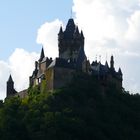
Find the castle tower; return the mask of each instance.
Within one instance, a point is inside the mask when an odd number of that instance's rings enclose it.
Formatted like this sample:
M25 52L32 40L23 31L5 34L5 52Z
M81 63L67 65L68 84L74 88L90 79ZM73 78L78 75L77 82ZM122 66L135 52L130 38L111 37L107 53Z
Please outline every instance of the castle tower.
M59 58L62 58L66 60L72 60L77 61L78 55L81 48L82 47L84 51L84 36L82 30L80 34L78 27L75 24L73 19L71 19L73 18L69 19L67 24L66 27L65 31L64 32L61 26L60 29L60 30L58 34L58 40L59 54Z
M6 97L12 96L16 93L17 93L14 88L14 82L11 75L10 75L8 80L7 83L7 88Z

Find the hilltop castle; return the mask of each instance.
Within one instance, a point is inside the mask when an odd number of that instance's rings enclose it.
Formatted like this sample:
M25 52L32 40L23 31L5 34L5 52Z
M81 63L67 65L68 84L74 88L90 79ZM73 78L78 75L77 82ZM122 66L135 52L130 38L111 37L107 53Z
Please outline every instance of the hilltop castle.
M114 83L118 88L122 88L122 84L123 76L122 72L120 68L116 72L114 65L114 59L112 55L110 61L110 65L109 67L107 60L104 66L101 62L93 61L90 65L90 63L86 56L84 49L84 39L85 39L82 31L79 31L78 26L76 26L73 19L71 19L73 18L69 19L65 29L64 31L61 26L58 35L58 41L59 57L55 58L54 60L51 58L45 57L43 48L42 48L39 60L35 62L35 68L32 74L29 78L29 86L32 87L36 86L41 84L43 80L46 82L46 89L50 91L66 86L71 80L73 76L73 73L79 72L77 71L83 72L95 77L99 80L100 80L102 85L105 86L110 82ZM25 92L23 92L17 93L14 88L14 83L12 79L11 74L7 83L7 97L15 95L20 95L21 93L23 98L25 94Z

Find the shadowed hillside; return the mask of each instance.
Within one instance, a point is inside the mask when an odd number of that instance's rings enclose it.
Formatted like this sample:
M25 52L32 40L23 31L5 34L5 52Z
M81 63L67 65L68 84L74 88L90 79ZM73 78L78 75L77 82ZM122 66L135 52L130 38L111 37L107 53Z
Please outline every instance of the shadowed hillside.
M29 94L26 98L22 99L18 97L13 97L6 99L4 103L0 101L0 139L3 140L68 140L138 140L140 137L140 95L131 95L123 90L118 90L115 86L111 84L104 92L101 87L99 82L90 76L83 74L78 74L73 78L73 82L65 88L57 90L52 93L45 93L46 89L44 87L46 82L42 83L42 87L40 92L37 86L29 89Z

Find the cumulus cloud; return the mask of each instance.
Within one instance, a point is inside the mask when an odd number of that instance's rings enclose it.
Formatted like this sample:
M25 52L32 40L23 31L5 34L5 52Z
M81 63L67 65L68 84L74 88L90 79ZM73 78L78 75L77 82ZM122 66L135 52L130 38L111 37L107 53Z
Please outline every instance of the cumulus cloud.
M102 62L104 62L106 58L107 53L109 57L112 53L114 55L116 59L115 63L117 68L121 65L124 75L124 87L128 90L129 90L133 92L140 92L140 77L138 74L140 69L139 64L140 66L140 43L139 39L140 33L140 1L138 0L118 0L114 1L110 0L106 1L107 0L74 0L73 12L74 11L75 12L76 22L80 25L84 32L86 39L86 41L85 46L86 52L90 59L93 60L93 59L96 54L101 55L102 55Z
M47 22L42 25L41 26L38 30L37 41L37 43L42 44L44 48L45 53L47 57L51 57L56 58L54 57L58 56L58 50L57 35L60 28L61 25L62 27L63 23L59 20L57 19L51 22Z
M140 35L140 10L138 10L134 12L130 17L130 18L127 19L128 25L128 29L126 33L126 37L125 35L126 39L127 39L131 41L140 41L139 39Z
M103 0L73 0L73 11L75 14L75 23L83 30L85 38L85 50L88 57L91 61L95 60L96 56L100 56L103 64L107 58L108 62L112 53L115 57L115 61L116 69L120 67L122 68L124 75L124 87L128 90L135 92L140 92L140 76L138 76L140 69L139 64L140 66L140 43L139 39L140 33L140 0L114 0L116 1L108 0L109 1ZM47 22L40 27L38 31L37 42L43 45L45 49L46 55L55 57L58 55L57 40L57 34L59 30L60 25L64 24L58 19L51 22Z
M7 73L9 73L10 69L9 65L5 62L4 61L0 61L0 77L1 81L0 86L0 99L4 99L6 95L6 81L8 77L7 78Z
M96 56L102 55L101 60L103 64L107 58L108 62L112 53L115 57L115 61L116 69L121 67L124 75L124 87L132 92L140 92L140 75L138 74L140 70L140 38L139 40L140 34L140 0L114 0L116 1L108 0L109 1L103 0L73 0L73 11L75 14L75 23L78 24L79 28L83 30L85 38L85 50L88 57L91 61L95 60ZM18 91L28 87L28 79L31 74L34 67L34 62L38 57L38 53L30 53L22 49L17 48L9 58L8 62L0 61L0 69L1 67L0 75L1 83L0 88L1 92L0 97L1 98L5 97L5 90L6 86L5 84L8 78L7 72L12 74L15 82L15 86ZM53 58L58 56L58 48L57 35L59 31L60 26L64 23L58 19L51 22L47 22L40 26L37 32L37 43L42 44L45 50L45 55L49 57L53 57Z
M9 65L11 72L11 73L13 77L15 82L15 86L18 91L25 89L29 86L29 76L31 76L33 70L35 65L35 61L37 60L38 56L38 54L34 52L30 53L26 51L25 50L20 48L16 48L12 55L10 56L9 61Z
M38 54L34 52L30 53L26 51L25 50L20 48L16 48L15 50L9 58L8 62L0 61L0 70L1 68L0 75L1 82L0 87L0 99L4 99L6 96L6 83L8 79L8 76L11 74L15 83L15 89L18 91L20 91L24 89L28 88L29 84L29 76L31 75L34 68L34 63L36 59L40 56Z

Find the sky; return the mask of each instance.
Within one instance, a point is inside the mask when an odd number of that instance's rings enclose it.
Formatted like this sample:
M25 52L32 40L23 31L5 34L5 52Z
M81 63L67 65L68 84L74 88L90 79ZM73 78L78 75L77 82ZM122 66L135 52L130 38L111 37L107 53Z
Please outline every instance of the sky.
M58 56L58 49L57 36L60 26L63 26L64 30L69 18L73 17L76 25L78 25L79 29L83 31L85 38L85 48L86 54L88 58L91 62L97 58L97 60L104 64L107 59L108 63L110 60L110 56L114 54L115 63L115 67L117 71L120 66L123 73L123 84L124 88L132 93L140 92L140 21L140 0L114 0L116 1L108 0L61 0L57 1L51 0L19 0L11 0L13 1L5 0L0 0L0 69L0 99L4 99L6 95L6 81L8 80L9 74L11 74L15 83L15 89L18 91L28 88L29 82L29 76L31 75L34 68L34 64L35 60L38 60L42 46L43 46L46 56L54 58ZM98 57L101 55L101 58Z

